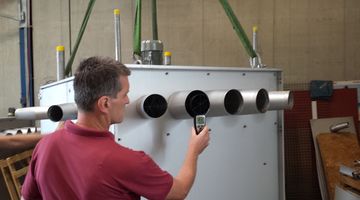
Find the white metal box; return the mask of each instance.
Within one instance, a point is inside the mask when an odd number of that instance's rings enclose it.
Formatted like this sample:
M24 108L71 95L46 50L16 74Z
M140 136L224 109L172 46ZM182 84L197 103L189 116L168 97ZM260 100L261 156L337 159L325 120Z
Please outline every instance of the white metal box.
M262 199L273 200L284 199L283 142L283 132L282 111L270 111L261 114L233 115L207 118L207 123L211 131L211 139L209 147L200 155L198 165L198 173L193 187L187 199L197 200L204 199L210 200L227 199L235 199L258 200ZM130 86L129 94L130 102L126 109L125 119L123 123L112 126L111 130L115 135L118 143L136 150L143 150L148 154L163 168L175 176L184 160L190 134L190 129L193 124L192 119L175 119L168 111L159 118L144 118L136 111L136 101L144 95L159 94L167 99L175 92L189 90L219 90L228 89L251 90L263 88L269 91L275 91L282 90L282 70L273 69L230 68L220 67L159 66L136 65L127 65L133 73L129 76ZM47 106L69 102L74 102L72 83L73 77L58 82L42 86L40 90L40 106ZM47 120L41 120L41 126L42 132L48 132L53 130L57 124Z

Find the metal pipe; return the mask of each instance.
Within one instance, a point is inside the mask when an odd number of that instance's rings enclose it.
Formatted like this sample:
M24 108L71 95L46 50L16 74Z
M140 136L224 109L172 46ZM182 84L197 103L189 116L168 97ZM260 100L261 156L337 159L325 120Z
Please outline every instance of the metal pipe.
M25 29L24 27L20 27L19 30L19 35L20 61L20 77L21 91L21 95L20 102L23 108L27 106L27 93L26 74L26 48L25 33Z
M157 0L152 0L152 28L153 40L158 40L158 33L157 16Z
M350 127L350 123L348 122L344 122L336 124L330 126L330 128L329 128L331 132L335 132L335 133L340 131L341 130L345 129Z
M77 117L77 110L78 112L77 105L74 103L66 103L64 104L54 105L50 106L47 112L47 115L49 119L55 122L61 121L69 119L76 119Z
M288 109L292 109L294 104L294 100L293 93L290 91L270 91L269 94L269 106L268 110L279 110Z
M152 95L147 95L143 96L139 99L137 101L136 107L138 112L142 117L147 118L158 118L162 116L166 111L168 106L167 103L166 99L162 96L158 94L150 94Z
M257 90L244 90L240 91L243 98L243 105L241 110L240 108L236 114L241 115L249 114L264 113L266 112L269 106L269 99L268 92L264 89L261 89Z
M120 62L121 62L121 33L120 16L120 10L118 9L114 9L114 16L115 34L115 59Z
M177 92L173 94L169 97L169 110L171 114L174 118L183 119L187 118L194 117L197 115L204 115L208 112L210 105L209 99L207 95L202 91L198 90L194 90L192 91L185 91Z
M23 108L19 108L15 110L15 118L21 120L35 120L48 119L47 113L48 109L48 107L27 107Z
M252 46L255 52L257 52L257 26L253 26L252 43L253 43Z
M243 103L243 98L241 94L238 90L234 89L230 89L232 90L222 90L206 91L207 96L208 96L210 103L210 108L208 114L207 112L207 116L217 116L232 115L237 113L239 109L242 109Z
M33 48L33 37L32 18L32 0L27 0L27 54L28 64L29 84L29 100L30 106L34 106L35 105L34 79L34 75Z
M56 49L56 56L57 72L57 81L59 81L65 78L65 59L64 46L57 46Z

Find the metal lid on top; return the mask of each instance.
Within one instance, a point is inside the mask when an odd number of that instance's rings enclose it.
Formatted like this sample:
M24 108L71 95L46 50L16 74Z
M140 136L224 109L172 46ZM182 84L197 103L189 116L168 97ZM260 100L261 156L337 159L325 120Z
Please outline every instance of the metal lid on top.
M141 43L141 51L162 51L163 49L163 43L159 40L143 40Z

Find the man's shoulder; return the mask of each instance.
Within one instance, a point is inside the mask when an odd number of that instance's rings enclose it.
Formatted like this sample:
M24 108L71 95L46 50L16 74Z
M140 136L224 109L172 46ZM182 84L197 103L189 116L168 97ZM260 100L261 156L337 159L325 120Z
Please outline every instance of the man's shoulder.
M49 142L59 137L61 137L61 136L64 131L65 130L56 130L56 131L49 133L45 133L43 137L39 142L38 144L48 143Z

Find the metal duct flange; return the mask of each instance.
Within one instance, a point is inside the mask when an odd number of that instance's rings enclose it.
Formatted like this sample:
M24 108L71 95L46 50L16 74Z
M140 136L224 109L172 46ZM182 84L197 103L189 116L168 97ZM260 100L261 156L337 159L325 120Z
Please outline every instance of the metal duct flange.
M78 112L77 105L74 103L64 103L66 104L62 104L50 106L47 112L47 115L49 119L55 122L56 122L69 119L76 119L77 117L77 110Z
M238 109L240 110L235 114L246 115L244 114L249 114L264 113L268 110L269 104L269 98L267 90L263 89L258 89L260 90L244 90L240 91L243 98L243 104L242 109Z
M277 110L288 109L292 109L294 104L294 100L293 93L290 91L270 91L269 94L269 106L268 110Z
M48 109L48 107L26 107L24 108L20 108L15 110L15 117L16 119L25 120L35 120L48 119L47 113Z
M236 114L243 105L243 98L241 94L238 90L234 89L230 89L232 90L221 90L207 91L206 94L208 95L210 103L210 108L208 114L207 112L207 116L218 116L231 115Z
M141 97L138 101L136 106L137 108L138 113L142 116L146 118L158 118L162 116L166 111L168 106L167 103L166 99L162 96L158 94L152 94L150 95Z
M210 105L209 99L207 95L203 91L197 90L193 90L195 91L187 91L177 92L173 94L169 97L169 109L170 113L175 117L173 118L185 118L194 117L197 115L204 115L208 112Z

